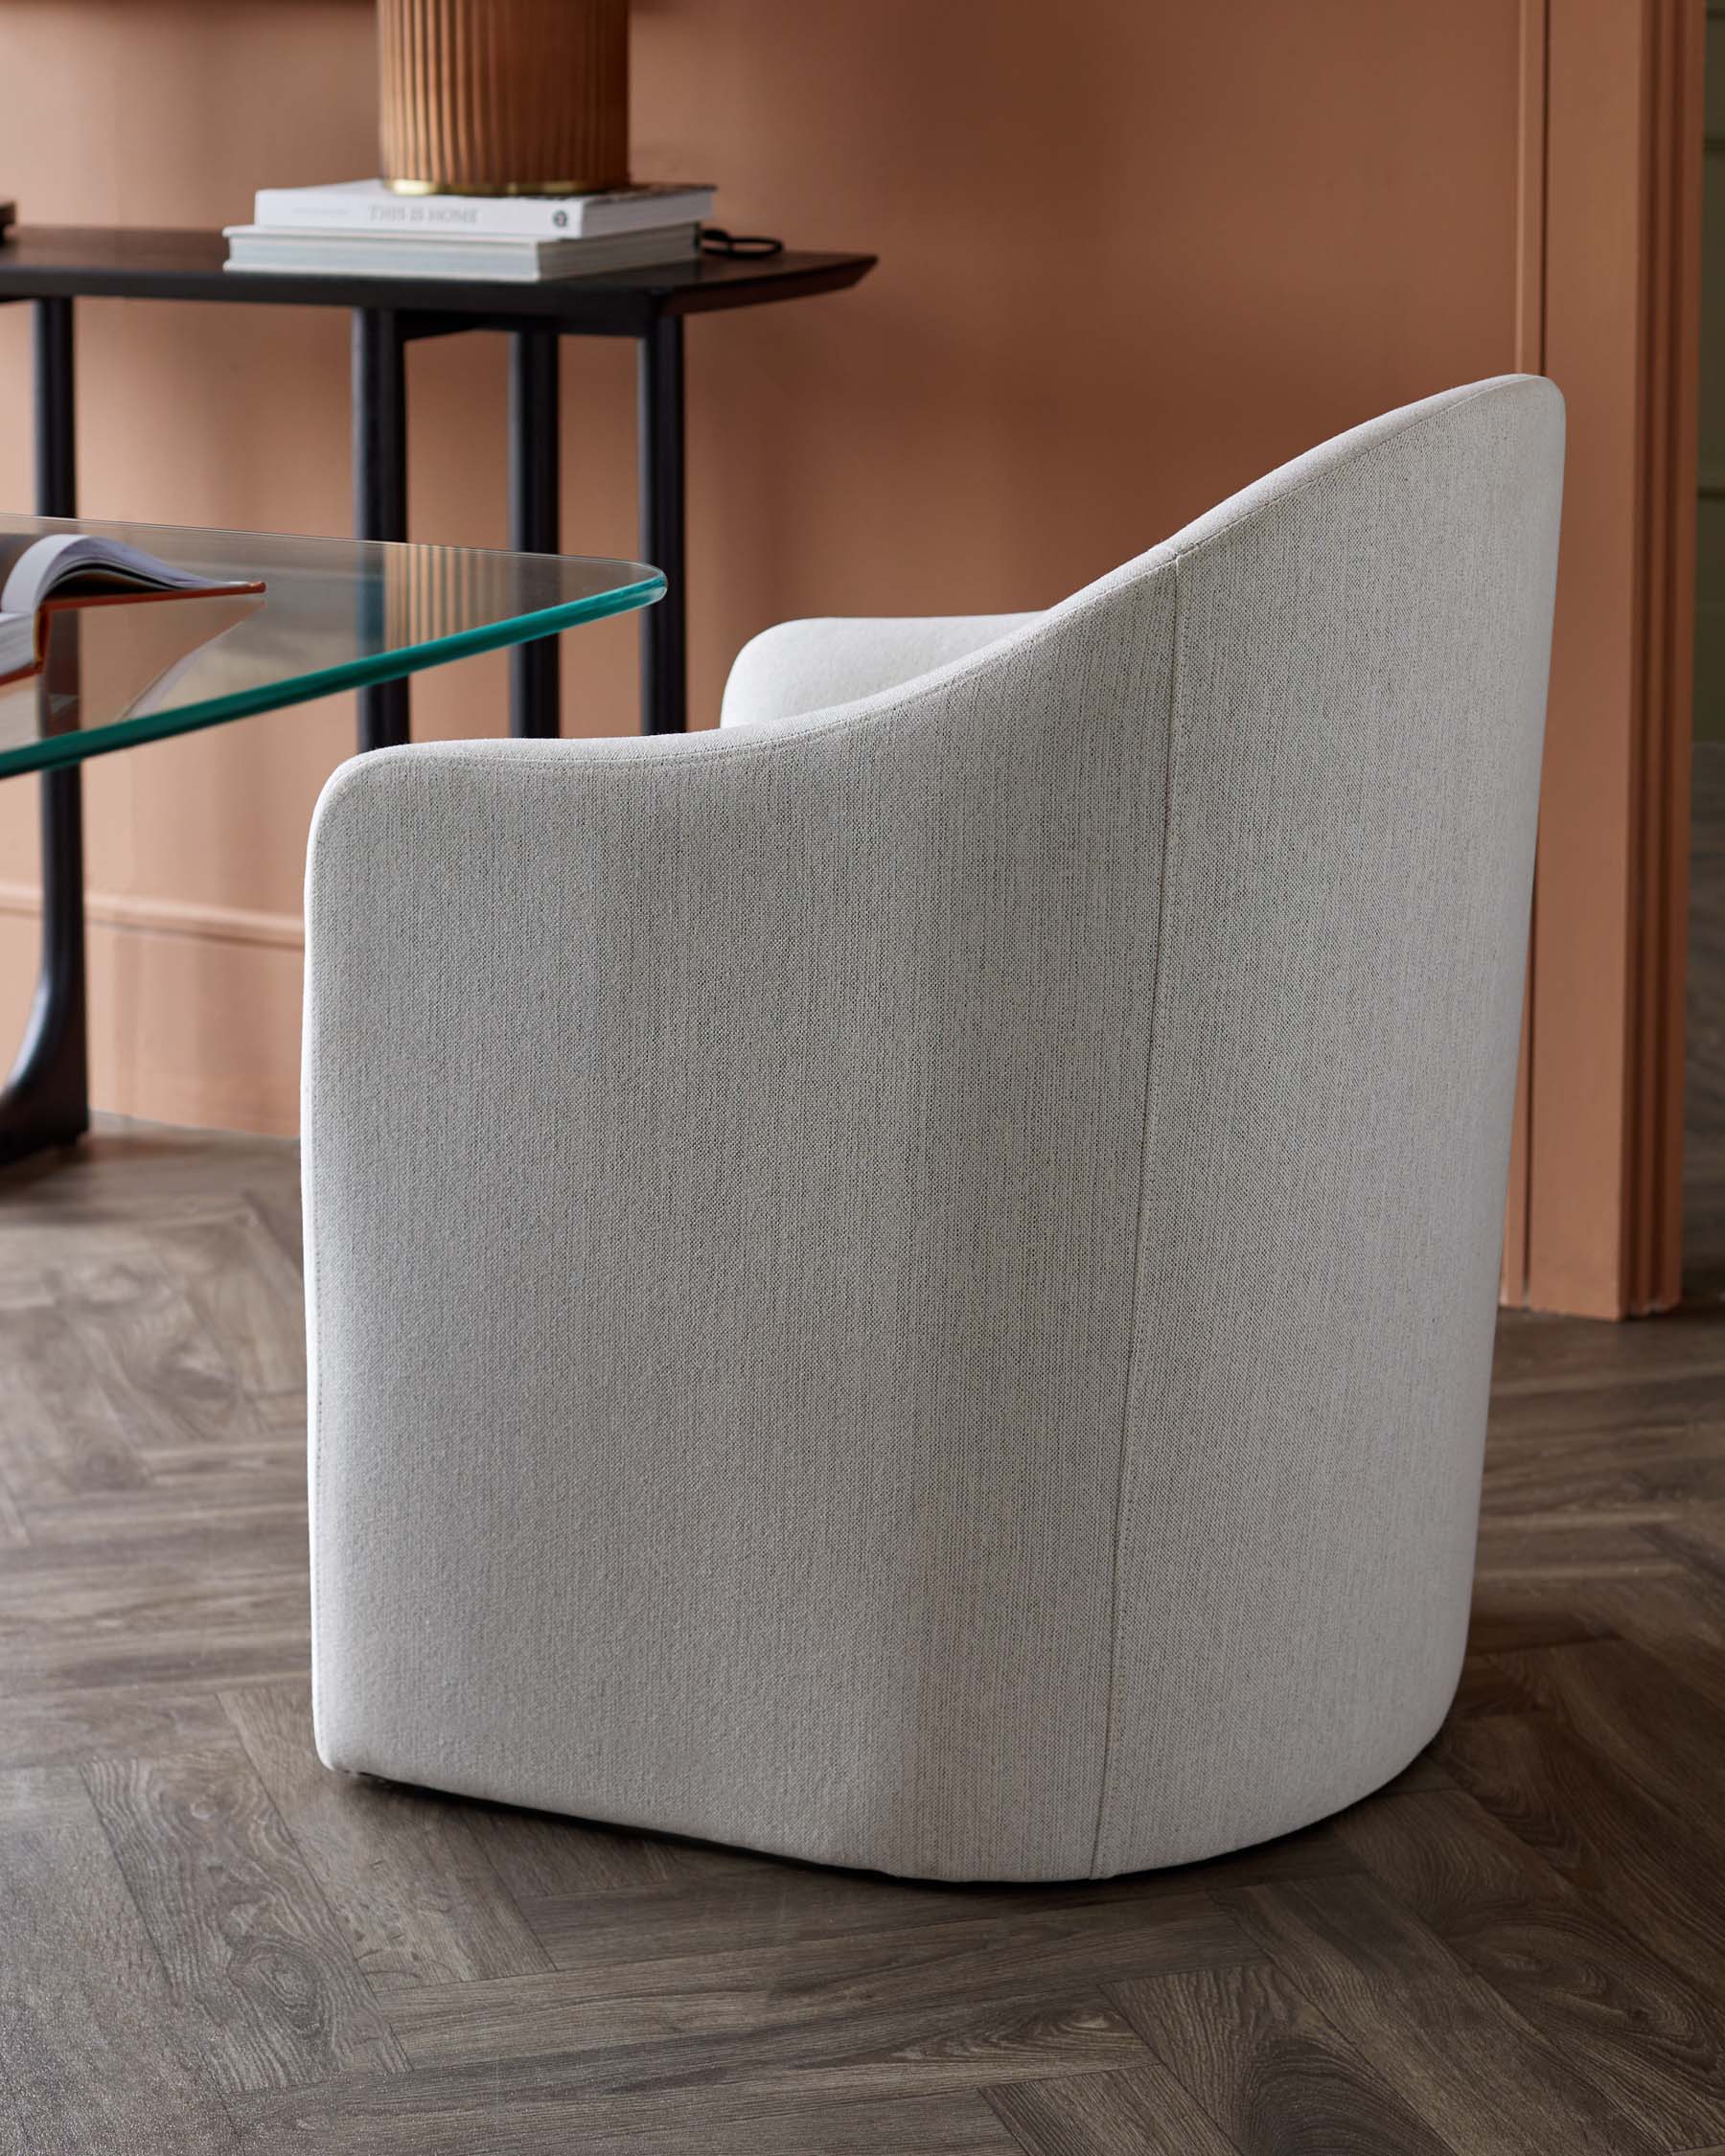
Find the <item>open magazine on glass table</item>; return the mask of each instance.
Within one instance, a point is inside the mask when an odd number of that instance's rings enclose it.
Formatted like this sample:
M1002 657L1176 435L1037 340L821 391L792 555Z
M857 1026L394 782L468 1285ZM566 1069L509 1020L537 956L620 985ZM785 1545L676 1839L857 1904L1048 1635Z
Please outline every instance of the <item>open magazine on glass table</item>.
M666 590L662 574L639 562L446 547L0 516L0 778L42 772L42 968L27 1037L0 1103L0 1163L77 1138L88 1126L84 1014L81 815L77 766L88 758L385 681L483 651L530 642L592 620L652 606Z
M199 645L230 624L214 624L207 608L188 604L192 601L261 596L265 587L260 576L202 572L162 560L101 530L70 530L48 534L0 531L0 689L43 673L58 618L65 613L118 607L172 607L168 637L175 652L170 665L175 677ZM159 702L170 685L153 676L136 694ZM148 626L158 627L158 617L151 614Z

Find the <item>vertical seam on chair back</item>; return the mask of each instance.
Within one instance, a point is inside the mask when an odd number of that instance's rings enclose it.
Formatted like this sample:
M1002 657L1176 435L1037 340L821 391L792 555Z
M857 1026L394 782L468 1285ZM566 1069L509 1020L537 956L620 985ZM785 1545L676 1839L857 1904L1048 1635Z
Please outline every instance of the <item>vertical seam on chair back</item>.
M325 1315L318 1290L320 1247L314 1169L318 1112L315 1035L319 1021L318 972L312 938L313 909L310 891L315 855L309 850L307 872L305 977L302 1021L302 1079L301 1158L303 1267L306 1290L309 1396L308 1401L309 1577L311 1640L311 1706L315 1742L322 1684L318 1640L321 1627L320 1540L327 1515L322 1500L324 1457L322 1402L324 1363L319 1337Z
M1178 709L1183 583L1178 557L1169 564L1174 583L1163 764L1163 798L1154 932L1156 941L1145 1059L1146 1073L1127 1341L1128 1345L1115 1495L1109 1620L1109 1665L1095 1825L1090 1863L1090 1875L1095 1875L1106 1820L1113 1746L1119 1643L1118 1597L1124 1487L1129 1445L1138 1332L1138 1315L1142 1270L1146 1183L1149 1177L1157 1044L1160 1038L1165 899L1169 881L1175 772L1175 716Z

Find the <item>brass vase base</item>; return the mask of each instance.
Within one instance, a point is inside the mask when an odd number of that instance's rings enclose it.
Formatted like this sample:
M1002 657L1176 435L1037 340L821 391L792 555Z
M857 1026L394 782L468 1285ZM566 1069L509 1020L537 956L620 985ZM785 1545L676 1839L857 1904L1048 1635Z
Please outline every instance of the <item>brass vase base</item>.
M389 178L385 184L397 195L413 197L440 196L456 197L501 197L573 196L615 192L630 187L628 176L610 182L536 181L455 185L437 181L412 178Z

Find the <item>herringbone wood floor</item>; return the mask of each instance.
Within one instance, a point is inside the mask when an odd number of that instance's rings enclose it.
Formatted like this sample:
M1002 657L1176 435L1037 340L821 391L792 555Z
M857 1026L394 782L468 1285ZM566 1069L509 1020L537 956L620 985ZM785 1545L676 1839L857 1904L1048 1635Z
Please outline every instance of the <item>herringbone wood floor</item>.
M299 2149L456 2156L572 2149L664 2156L1007 2155L1615 2156L1725 2148L1725 853L1698 863L1691 1308L1671 1321L1621 1328L1506 1319L1500 1341L1473 1647L1460 1700L1438 1744L1393 1789L1293 1840L1189 1870L1067 1891L928 1889L803 1868L329 1777L311 1754L307 1706L303 1362L293 1156L289 1148L130 1127L100 1135L81 1158L0 1178L0 2153L139 2156Z

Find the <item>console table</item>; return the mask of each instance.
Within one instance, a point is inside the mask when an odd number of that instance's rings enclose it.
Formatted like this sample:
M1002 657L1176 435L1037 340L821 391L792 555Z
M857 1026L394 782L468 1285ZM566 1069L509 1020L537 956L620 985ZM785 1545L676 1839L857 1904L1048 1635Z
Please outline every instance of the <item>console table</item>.
M682 731L686 723L684 524L683 325L687 316L829 293L856 285L876 263L872 255L789 252L752 259L705 256L608 275L531 284L228 271L219 232L20 226L0 247L0 300L36 301L37 514L76 516L73 301L106 298L344 308L352 316L352 444L356 538L385 540L407 539L405 346L417 339L483 331L506 333L511 342L508 436L510 548L552 554L560 551L558 340L563 335L632 336L638 345L641 557L665 571L669 594L642 627L642 727L647 732ZM540 737L559 731L558 646L551 640L518 653L512 677L511 731ZM392 682L360 696L360 747L386 745L410 738L406 685Z
M528 284L228 271L219 232L22 226L0 243L0 300L34 303L35 511L46 517L77 515L74 302L119 298L347 309L352 317L352 449L356 537L395 542L407 539L405 349L415 339L486 330L509 335L509 546L523 553L554 555L560 551L558 338L566 335L628 336L637 340L641 557L665 574L669 590L642 623L642 727L647 732L679 732L686 726L683 323L687 316L833 292L856 285L876 263L873 255L785 252L766 259L709 256L604 276ZM80 1131L87 1122L84 1065L81 797L77 765L42 773L43 970L30 1035L0 1121L0 1159ZM512 650L510 722L513 734L544 737L559 732L559 647L553 634ZM358 689L358 746L364 751L411 738L405 677L371 681Z

